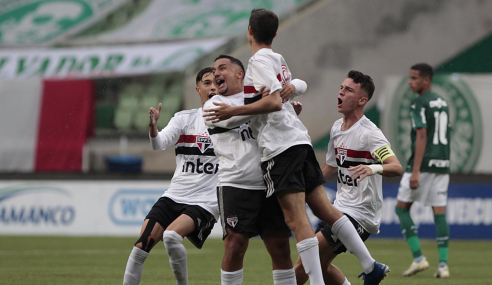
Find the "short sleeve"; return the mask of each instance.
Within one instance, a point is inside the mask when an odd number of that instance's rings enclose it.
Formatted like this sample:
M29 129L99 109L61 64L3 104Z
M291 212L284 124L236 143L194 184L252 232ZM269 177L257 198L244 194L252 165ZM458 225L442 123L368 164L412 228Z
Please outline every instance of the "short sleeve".
M251 62L249 67L252 71L253 80L253 84L256 90L260 90L263 85L270 89L270 94L278 90L281 91L282 89L282 85L277 77L277 73L275 72L273 63L269 59L262 57L256 58Z
M426 128L427 128L426 111L426 106L424 105L424 101L420 100L416 100L411 106L411 109L410 114L411 112L412 127L413 129Z
M389 141L386 138L380 129L376 129L371 131L369 138L369 142L368 143L370 151L373 157L378 159L382 162L387 158L394 155L393 151L391 149Z
M333 167L338 167L336 160L336 155L334 145L334 140L332 139L331 132L330 135L330 139L328 145L326 157L326 164Z

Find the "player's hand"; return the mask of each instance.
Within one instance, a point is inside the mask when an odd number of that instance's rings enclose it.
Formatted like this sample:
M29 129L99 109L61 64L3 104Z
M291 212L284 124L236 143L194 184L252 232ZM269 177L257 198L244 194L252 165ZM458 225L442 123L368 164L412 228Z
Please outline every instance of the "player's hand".
M149 119L149 126L155 126L160 117L162 106L161 102L160 104L159 102L158 109L157 111L154 107L152 107L150 108L149 113L150 118Z
M353 171L353 172L350 176L352 180L359 179L359 181L362 181L365 177L373 175L373 173L372 169L365 165L360 165L356 166L352 166L348 168L349 171Z
M302 103L297 101L293 101L291 104L293 107L297 115L299 115L302 111Z
M290 83L287 83L282 86L283 89L280 93L283 103L284 102L288 101L294 94L296 90L295 86L294 85Z
M414 190L420 187L419 178L420 180L420 172L412 172L410 179L410 188Z
M233 109L234 108L226 104L225 103L213 102L214 105L219 106L218 108L208 109L204 110L204 114L203 116L206 120L207 121L212 121L212 123L215 123L226 120L234 116Z
M262 95L262 98L267 96L270 95L270 91L272 91L268 88L265 87L267 86L262 86L259 91Z

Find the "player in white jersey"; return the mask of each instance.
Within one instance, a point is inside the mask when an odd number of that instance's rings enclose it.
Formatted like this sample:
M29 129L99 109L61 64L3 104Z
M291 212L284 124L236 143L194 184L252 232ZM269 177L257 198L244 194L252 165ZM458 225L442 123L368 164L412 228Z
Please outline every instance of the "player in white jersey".
M163 150L171 146L175 146L176 158L176 169L169 188L155 204L146 217L138 240L135 244L129 258L125 272L123 284L128 285L140 284L144 261L155 244L162 240L169 256L170 265L176 280L177 285L188 285L187 262L187 255L186 250L182 243L183 237L188 237L191 243L200 249L211 231L219 215L218 205L216 193L217 175L219 163L213 149L213 145L203 118L202 108L177 112L162 131L158 132L156 124L160 116L162 104L157 109L150 107L149 134L153 150ZM208 67L201 70L196 77L196 92L200 97L202 105L210 98L217 94L213 73L213 68Z
M214 150L220 160L218 178L218 197L224 236L224 244L225 250L221 270L221 285L241 284L243 279L243 258L248 246L249 238L255 236L260 235L272 259L274 284L296 284L293 266L290 255L290 247L289 242L290 230L285 221L280 205L275 197L266 198L262 171L260 165L260 154L256 140L249 125L248 118L235 117L225 121L217 123L207 122L214 145ZM204 105L204 109L213 107L215 103L220 102L235 106L239 106L244 104L243 84L244 68L241 62L236 58L225 55L221 55L214 61L215 79L222 83L218 89L220 95L215 96ZM231 123L240 126L230 128Z
M383 202L382 189L382 176L400 176L403 170L397 158L391 149L390 144L379 128L366 117L363 112L364 106L372 97L375 88L371 77L357 71L350 71L341 86L338 96L337 111L343 114L343 118L336 121L331 129L326 160L321 169L325 178L338 171L336 200L334 206L348 217L362 240L366 240L370 234L378 234L381 218L381 211ZM319 241L320 259L323 270L324 280L326 284L346 285L350 284L341 271L331 263L337 255L348 250L333 232L331 227L321 221L316 234ZM307 282L308 277L304 272L301 259L298 259L295 266L298 285Z
M281 99L282 83L291 81L291 74L283 57L270 49L278 28L278 17L272 11L265 9L252 9L247 35L254 54L250 60L244 83L245 87L245 101L248 105L231 107L223 103L215 103L219 108L204 110L213 113L207 120L218 121L227 119L233 116L258 115L251 123L253 133L257 138L260 149L264 178L268 188L266 196L276 195L282 208L286 221L298 241L297 248L310 279L311 284L324 284L318 250L318 241L306 215L305 202L307 202L314 214L332 227L338 237L351 252L355 254L361 263L365 274L365 285L378 284L389 270L387 266L377 262L373 259L347 217L331 205L324 190L324 178L315 156L307 130L295 114L292 106ZM271 94L263 99L257 90L264 85L270 90ZM219 90L221 82L217 82Z

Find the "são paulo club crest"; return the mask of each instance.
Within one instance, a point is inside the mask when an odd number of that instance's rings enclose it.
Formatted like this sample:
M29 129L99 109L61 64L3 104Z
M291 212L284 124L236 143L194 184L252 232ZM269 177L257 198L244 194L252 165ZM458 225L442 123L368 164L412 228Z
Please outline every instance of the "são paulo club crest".
M340 166L341 165L343 164L347 154L347 150L338 148L337 152L337 156L340 162Z
M234 228L237 223L238 223L238 219L237 216L231 214L226 220L229 225Z
M212 141L210 137L201 136L197 136L196 139L196 143L201 152L204 153L211 145L212 147Z

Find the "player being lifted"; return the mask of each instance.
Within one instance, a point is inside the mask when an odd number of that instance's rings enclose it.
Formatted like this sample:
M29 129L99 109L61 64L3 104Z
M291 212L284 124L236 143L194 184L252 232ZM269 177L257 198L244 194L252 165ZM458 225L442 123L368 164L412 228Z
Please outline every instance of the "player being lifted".
M351 70L342 84L339 92L337 110L343 114L343 118L336 121L331 129L326 161L321 168L325 179L338 170L337 191L334 206L348 217L362 240L366 240L370 234L378 234L380 225L383 201L382 192L382 176L400 176L402 172L402 167L381 130L364 115L363 109L367 102L372 98L375 88L372 78L358 71ZM347 249L334 233L331 227L321 221L316 234L319 241L320 258L325 284L350 285L350 283L339 269L331 263L338 254L345 252ZM308 278L303 269L301 259L298 259L295 265L297 284L304 284Z
M238 127L229 128L229 124L240 124L242 117L235 117L218 123L207 122L214 145L214 150L220 162L219 167L217 188L221 222L223 227L225 251L221 268L221 285L228 285L243 284L243 259L249 243L249 238L260 235L272 259L274 284L279 285L295 284L296 280L290 253L289 237L291 232L285 221L276 197L265 198L265 192L266 188L263 180L258 146L247 121ZM214 72L216 81L221 82L218 95L206 102L204 108L213 108L216 102L226 103L236 107L244 104L243 82L244 74L244 68L240 60L226 55L221 55L214 61Z
M156 150L163 150L171 146L175 146L176 158L176 169L169 188L155 204L146 217L140 233L140 237L135 244L128 260L124 276L123 285L130 285L139 284L142 275L144 262L154 245L163 240L177 285L188 285L187 262L187 252L181 241L186 236L199 250L211 231L219 215L218 205L216 193L217 175L219 161L214 152L212 142L203 118L202 108L183 111L176 113L165 128L158 133L157 124L162 107L160 103L158 109L150 108L149 132L152 148ZM201 70L196 76L196 92L200 97L202 106L210 98L217 94L217 89L214 83L213 68L208 67Z
M330 204L323 186L324 178L315 156L307 130L297 117L291 104L283 104L280 94L282 83L291 81L291 74L283 56L272 51L271 45L278 28L278 16L268 9L254 9L251 13L247 35L254 54L250 59L244 82L245 105L232 107L222 103L214 103L218 108L204 110L211 113L207 119L215 122L239 115L258 115L253 117L250 125L257 139L261 155L262 167L267 188L267 197L276 196L282 209L287 224L297 239L297 248L306 272L309 276L311 284L324 284L320 265L318 241L306 215L305 205L306 201L315 215L331 226L333 231L349 250L356 255L362 265L365 274L365 284L378 284L390 270L387 266L377 262L373 259L348 218ZM262 99L262 95L258 90L265 85L272 93ZM222 83L217 81L219 90Z
M412 128L411 134L412 148L412 154L408 161L406 170L402 178L398 192L396 211L402 231L413 255L413 261L410 267L404 272L402 276L410 276L429 268L429 263L422 254L417 234L417 230L410 215L410 209L414 201L418 201L426 206L432 206L436 228L439 257L438 269L434 276L438 278L449 278L450 276L447 264L448 256L449 228L446 218L447 190L449 182L450 162L450 131L449 108L446 101L431 90L431 85L433 70L430 65L422 63L412 66L409 75L409 83L411 90L420 95L412 101L410 113Z

